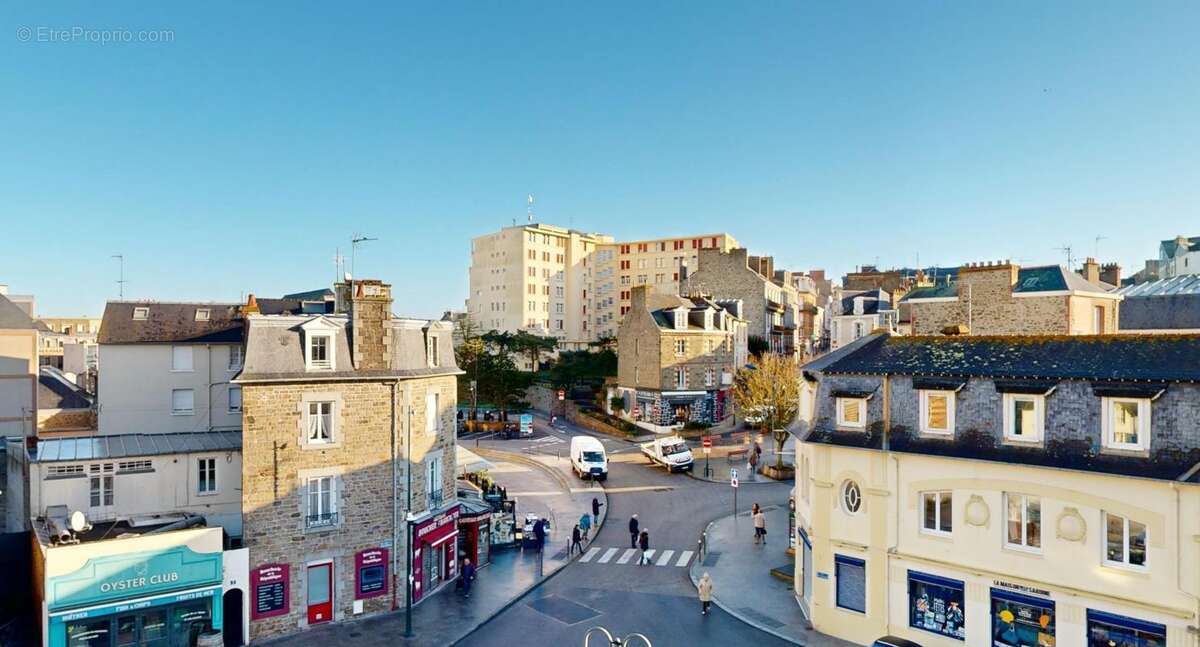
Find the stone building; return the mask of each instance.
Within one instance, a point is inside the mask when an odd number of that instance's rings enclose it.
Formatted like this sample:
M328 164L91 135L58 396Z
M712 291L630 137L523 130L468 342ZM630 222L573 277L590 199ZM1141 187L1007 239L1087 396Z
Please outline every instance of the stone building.
M830 349L837 349L880 329L897 333L897 311L891 307L891 296L881 288L860 292L842 291L840 301L834 305L835 311L832 318L830 333Z
M697 291L721 299L736 299L742 302L745 309L742 315L747 322L749 336L761 338L768 343L770 351L783 354L794 354L803 349L800 343L800 310L803 304L793 284L790 272L774 270L772 257L750 256L745 248L737 248L726 251L715 249L700 249L698 256L699 267L681 286L681 290Z
M1180 235L1173 239L1161 241L1159 251L1159 269L1161 273L1161 278L1170 278L1192 274L1200 274L1200 236L1190 237Z
M950 331L974 335L1111 334L1118 331L1120 295L1092 284L1078 274L1056 265L1023 267L1005 261L971 264L959 268L956 281L948 284L914 289L901 300L909 308L912 335L937 335Z
M455 520L459 511L454 489L456 374L450 323L393 317L390 286L375 279L335 285L336 304L330 313L263 315L248 307L245 367L236 380L243 390L244 426L242 493L244 542L250 552L251 637L257 639L288 633L314 625L392 609L404 603L405 569L411 556L414 601L457 576ZM408 533L417 538L409 549Z
M816 630L862 645L891 634L931 647L962 645L1022 646L1195 645L1200 593L1200 525L1200 369L1200 335L1013 336L1009 337L900 337L881 334L867 337L804 366L801 396L801 434L795 491L796 594Z
M717 301L698 295L687 297L660 294L648 295L648 286L633 287L631 310L626 313L618 333L618 392L625 400L624 411L636 421L651 427L669 426L689 422L714 424L731 414L729 393L735 371L747 362L747 340L745 320L740 315L741 303L736 301Z

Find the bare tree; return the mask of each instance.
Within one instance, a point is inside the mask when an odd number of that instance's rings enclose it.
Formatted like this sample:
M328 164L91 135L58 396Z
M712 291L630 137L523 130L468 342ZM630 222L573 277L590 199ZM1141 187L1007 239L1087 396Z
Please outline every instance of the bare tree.
M776 443L776 468L783 468L783 449L789 433L785 428L796 418L799 408L799 367L792 359L778 354L764 353L758 358L756 363L737 372L733 388L733 398L743 416L750 415L760 416L766 429L771 431Z

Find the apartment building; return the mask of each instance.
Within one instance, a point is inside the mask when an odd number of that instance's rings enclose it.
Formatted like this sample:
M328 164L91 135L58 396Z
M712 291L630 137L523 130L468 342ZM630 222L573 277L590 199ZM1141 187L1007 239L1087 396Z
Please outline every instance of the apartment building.
M730 391L736 370L747 362L747 326L740 313L743 305L738 301L715 301L698 293L687 297L651 292L652 287L643 285L631 289L631 308L624 317L617 336L618 354L618 386L615 393L626 400L622 411L640 425L655 429L693 422L715 425L733 412Z
M1165 240L1160 243L1158 268L1161 278L1167 279L1190 274L1200 274L1200 236L1189 237L1181 235L1171 240Z
M90 317L40 317L36 320L41 326L41 364L50 365L77 375L95 369L97 365L97 338L102 319ZM69 367L66 362L69 353L73 361Z
M591 257L599 245L610 242L612 237L535 223L504 228L497 232L472 239L468 297L466 301L466 313L480 329L507 332L527 331L556 338L563 349L581 348L596 338L595 320L594 263Z
M666 294L675 295L688 292L687 275L698 267L700 249L712 249L726 252L739 246L737 241L727 233L615 242L598 245L595 257L596 327L597 337L615 337L623 316L632 306L632 288L641 285L647 286L651 294Z
M744 247L724 251L713 248L700 248L698 256L699 268L690 275L686 284L688 289L710 294L717 299L737 299L743 302L745 309L743 317L748 323L749 337L759 337L767 343L770 351L789 355L804 351L800 341L800 310L803 303L794 286L790 272L774 270L772 257L750 256Z
M899 337L884 334L867 337L805 366L801 400L802 441L794 494L797 550L795 592L816 630L863 645L883 635L896 635L929 647L1054 645L1058 647L1195 646L1200 596L1200 476L1200 423L1194 414L1200 404L1200 336L1107 335L1103 336Z
M1121 295L1093 284L1077 273L1056 265L1021 267L1007 261L968 264L958 269L956 280L945 284L913 289L900 302L908 306L912 335L938 335L948 330L958 334L984 335L1077 334L1111 334L1118 331Z
M250 634L255 641L361 615L385 612L405 603L406 589L416 602L456 577L458 504L454 488L455 460L456 368L450 323L393 317L390 285L373 279L336 284L335 310L325 313L258 314L248 307L245 367L234 382L244 390L244 431L242 497L245 546L249 548ZM406 566L412 560L412 589L404 586Z
M894 333L898 332L898 313L891 305L891 294L881 289L875 289L866 291L842 291L831 320L830 337L830 348L835 349L845 346L880 329Z

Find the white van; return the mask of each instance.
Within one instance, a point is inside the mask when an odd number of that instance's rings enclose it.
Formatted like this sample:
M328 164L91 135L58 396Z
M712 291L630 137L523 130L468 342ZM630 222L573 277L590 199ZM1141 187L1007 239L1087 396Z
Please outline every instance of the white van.
M581 435L572 437L570 448L571 463L574 470L580 478L590 478L602 481L606 480L608 471L608 460L603 445L594 437Z

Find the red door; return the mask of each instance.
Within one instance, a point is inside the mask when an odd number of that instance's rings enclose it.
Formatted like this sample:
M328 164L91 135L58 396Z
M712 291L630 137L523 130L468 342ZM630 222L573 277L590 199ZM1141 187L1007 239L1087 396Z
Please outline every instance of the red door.
M333 587L332 568L332 562L308 566L307 571L307 615L309 624L318 624L332 620Z

